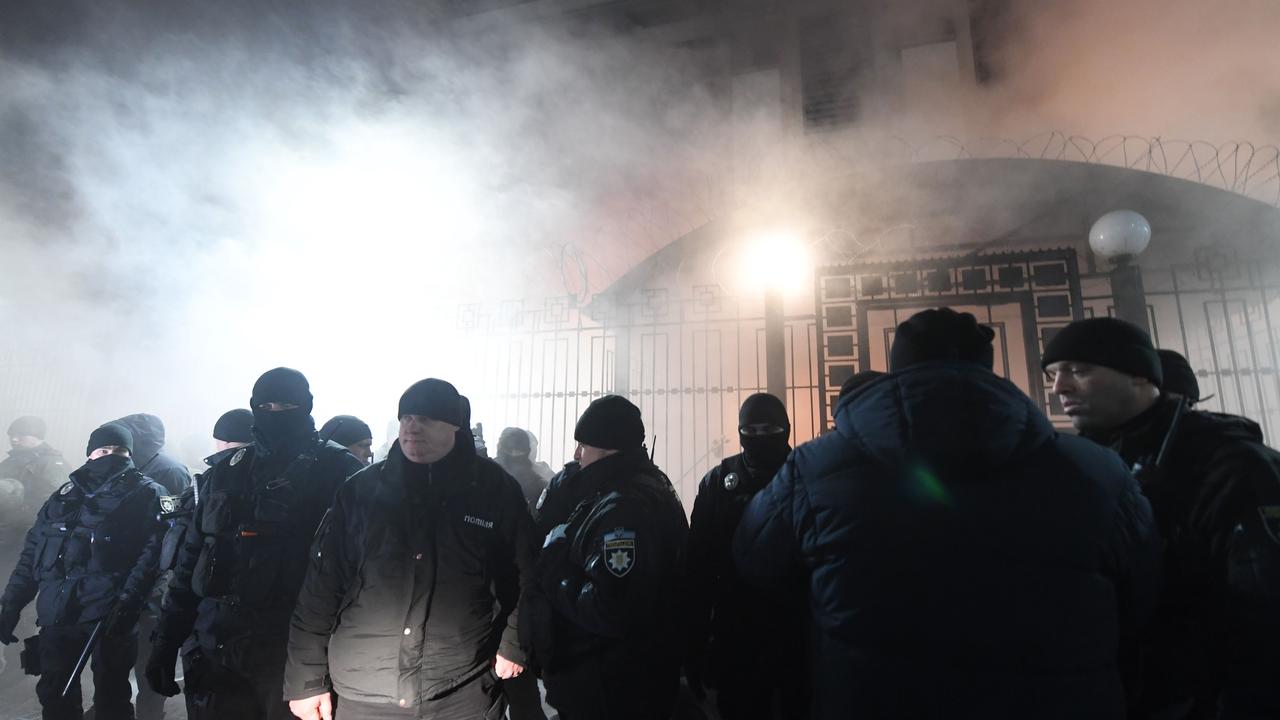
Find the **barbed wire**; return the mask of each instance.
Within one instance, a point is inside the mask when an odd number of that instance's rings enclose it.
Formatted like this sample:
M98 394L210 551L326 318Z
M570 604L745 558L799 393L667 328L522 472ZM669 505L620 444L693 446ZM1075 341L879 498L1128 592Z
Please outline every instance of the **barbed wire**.
M1129 135L1111 135L1096 141L1082 136L1049 131L1021 141L1003 138L981 138L965 140L952 136L940 136L917 143L900 137L893 137L900 160L915 162L963 159L1036 159L1081 162L1133 169L1195 182L1241 195L1280 208L1280 145L1257 145L1247 142L1229 142L1218 145L1205 141L1170 139ZM887 159L892 159L893 151L889 150Z

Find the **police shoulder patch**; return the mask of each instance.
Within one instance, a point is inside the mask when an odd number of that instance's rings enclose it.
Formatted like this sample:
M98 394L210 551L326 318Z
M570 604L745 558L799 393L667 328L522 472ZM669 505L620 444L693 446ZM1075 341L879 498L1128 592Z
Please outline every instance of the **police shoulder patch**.
M70 493L74 488L74 483L68 482L59 489L58 494L61 495L66 495Z
M159 497L161 512L167 514L173 513L178 509L180 502L180 496L172 495L167 495Z
M739 475L735 472L731 472L726 474L723 481L723 485L725 489L731 491L737 488L739 484Z
M246 452L246 448L241 448L233 455L230 461L230 466L234 466L238 464L243 458Z
M1280 505L1269 505L1265 506L1259 506L1258 510L1262 520L1263 526L1272 541L1280 544Z
M603 536L603 557L608 571L613 575L620 578L626 576L634 566L636 561L636 532L623 528L617 528Z

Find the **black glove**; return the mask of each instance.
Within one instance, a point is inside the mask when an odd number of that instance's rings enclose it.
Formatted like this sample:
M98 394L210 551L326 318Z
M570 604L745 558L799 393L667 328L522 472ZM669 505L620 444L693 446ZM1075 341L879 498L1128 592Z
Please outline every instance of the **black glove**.
M7 607L0 608L0 643L6 645L18 642L18 638L13 634L20 618L20 611Z
M180 693L181 689L176 682L176 665L180 646L158 640L153 643L152 651L148 659L145 671L145 676L148 684L154 692L167 697L173 697Z
M137 625L140 611L128 596L121 595L110 613L104 620L103 631L105 635L114 636L122 636L130 634Z

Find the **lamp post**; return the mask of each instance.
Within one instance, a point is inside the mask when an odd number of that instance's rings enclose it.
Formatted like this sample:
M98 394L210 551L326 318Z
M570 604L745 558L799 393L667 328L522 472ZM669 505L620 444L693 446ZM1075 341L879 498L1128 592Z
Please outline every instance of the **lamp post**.
M764 288L764 350L766 391L787 403L786 349L785 330L786 324L784 299L789 295L800 293L811 280L812 264L809 246L795 235L788 232L775 232L760 235L744 247L741 257L740 273L746 289Z
M1116 210L1101 216L1090 229L1089 244L1094 253L1111 264L1109 275L1117 317L1133 324L1151 334L1141 270L1137 263L1137 256L1148 247L1151 236L1151 228L1147 219L1140 214L1130 210Z

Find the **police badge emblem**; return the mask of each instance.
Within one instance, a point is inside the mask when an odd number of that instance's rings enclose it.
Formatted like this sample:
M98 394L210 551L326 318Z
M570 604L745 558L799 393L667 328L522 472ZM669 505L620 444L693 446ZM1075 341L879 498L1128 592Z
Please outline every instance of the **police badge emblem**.
M61 487L59 491L58 490L59 495L65 495L71 492L74 487L74 483L68 482Z
M160 497L160 507L163 514L171 514L178 510L180 496L169 495Z
M230 466L234 466L238 464L243 458L246 452L246 448L242 448L236 452L231 459Z
M739 478L737 472L729 472L724 478L723 484L725 489L731 491L736 489L739 484Z
M612 575L620 578L626 576L634 566L636 557L636 533L622 528L617 528L612 532L605 534L603 538L603 556L607 568Z
M1272 541L1280 544L1280 505L1271 505L1267 506L1259 506L1258 510L1262 520L1264 528Z

